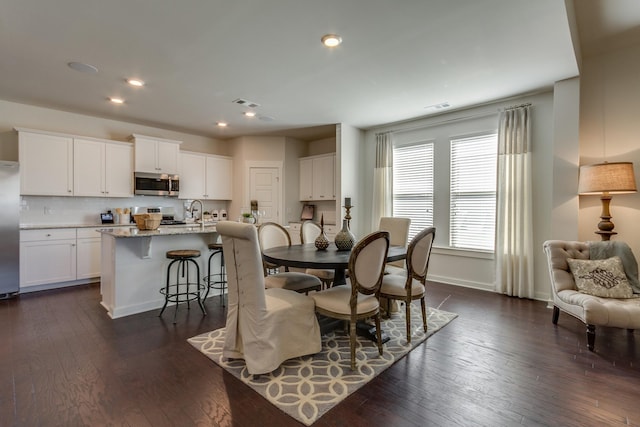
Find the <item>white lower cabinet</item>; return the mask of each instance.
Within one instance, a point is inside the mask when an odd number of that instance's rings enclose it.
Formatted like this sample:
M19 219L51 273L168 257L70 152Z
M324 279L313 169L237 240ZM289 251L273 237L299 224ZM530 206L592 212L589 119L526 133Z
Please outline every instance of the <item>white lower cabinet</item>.
M79 228L77 231L77 269L76 280L100 277L101 273L101 236L95 228Z
M101 237L96 228L62 228L58 229L24 230L20 231L20 289L27 289L33 286L53 284L100 277L101 273L100 263L101 257Z
M302 224L298 222L290 222L288 230L291 240L292 245L301 244L301 228ZM336 225L326 225L325 223L324 228L325 234L329 242L334 242L336 234L339 230ZM306 242L309 243L314 243L312 242Z
M292 245L296 245L301 244L301 223L295 222L290 222L288 231L290 236L291 242Z
M70 229L36 230L25 230L20 232L20 284L21 288L51 283L71 281L76 279L76 228Z

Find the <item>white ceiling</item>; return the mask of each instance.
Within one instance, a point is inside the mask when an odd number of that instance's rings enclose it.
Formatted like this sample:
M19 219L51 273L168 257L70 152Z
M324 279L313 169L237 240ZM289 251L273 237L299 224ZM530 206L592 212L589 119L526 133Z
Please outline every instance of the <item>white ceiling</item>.
M551 87L553 82L578 75L578 66L573 49L564 0L315 0L55 0L0 0L0 99L105 117L218 138L262 134L324 137L323 132L337 122L363 128L442 112L426 107L445 102L455 109ZM586 32L593 47L612 29L600 17L605 3L626 7L638 0L578 0L577 19L595 20L595 33ZM248 119L241 114L247 109L231 102L239 97L261 104L256 110L260 118ZM345 42L336 49L327 49L320 44L322 34L339 33ZM71 60L92 64L100 70L97 74L80 73L66 66ZM144 88L129 88L123 79L136 76L148 82ZM110 95L125 98L124 105L113 105L106 100ZM622 25L627 33L639 20L637 16ZM230 127L220 130L214 124L226 120Z

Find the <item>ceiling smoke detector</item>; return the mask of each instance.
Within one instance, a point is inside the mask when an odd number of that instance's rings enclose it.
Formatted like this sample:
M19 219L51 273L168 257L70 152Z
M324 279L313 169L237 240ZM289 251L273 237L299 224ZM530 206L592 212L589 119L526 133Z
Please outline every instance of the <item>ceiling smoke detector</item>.
M244 99L238 98L231 102L251 108L255 108L260 106L260 104Z

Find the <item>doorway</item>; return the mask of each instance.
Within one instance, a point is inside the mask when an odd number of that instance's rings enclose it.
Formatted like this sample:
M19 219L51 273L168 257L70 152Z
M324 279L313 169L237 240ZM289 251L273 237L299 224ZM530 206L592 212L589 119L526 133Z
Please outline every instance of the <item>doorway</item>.
M249 165L249 200L256 200L258 203L258 210L261 214L259 219L260 223L269 222L281 223L281 211L280 207L281 203L281 166L275 166Z

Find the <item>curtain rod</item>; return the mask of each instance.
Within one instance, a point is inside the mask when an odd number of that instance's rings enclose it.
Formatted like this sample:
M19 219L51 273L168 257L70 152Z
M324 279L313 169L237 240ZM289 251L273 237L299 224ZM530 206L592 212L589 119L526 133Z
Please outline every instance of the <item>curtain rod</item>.
M417 124L413 126L399 129L392 129L380 132L376 132L376 134L391 133L395 134L412 131L414 130L427 128L455 122L496 115L496 110L487 111L479 113L463 116L446 119L426 124L425 123Z
M532 105L531 103L526 103L522 104L513 106L506 107L502 110L505 111L511 110L524 107L528 107Z

